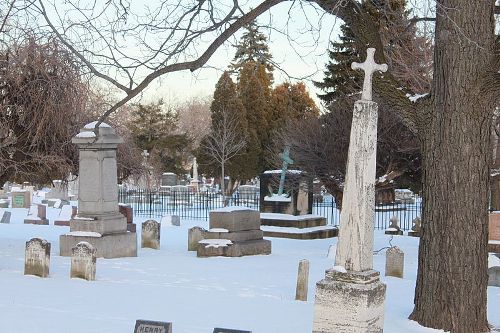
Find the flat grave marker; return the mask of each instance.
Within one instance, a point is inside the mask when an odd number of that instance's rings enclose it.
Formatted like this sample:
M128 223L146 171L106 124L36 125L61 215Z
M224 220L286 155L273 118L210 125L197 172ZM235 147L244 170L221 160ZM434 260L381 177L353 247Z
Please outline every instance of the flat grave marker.
M143 320L136 320L136 324L135 326L134 333L172 333L172 323L168 322L151 321Z

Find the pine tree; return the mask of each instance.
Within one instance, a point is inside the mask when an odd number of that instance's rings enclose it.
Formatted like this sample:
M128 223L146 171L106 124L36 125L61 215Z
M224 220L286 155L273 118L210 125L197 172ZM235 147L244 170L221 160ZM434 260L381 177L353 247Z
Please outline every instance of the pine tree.
M310 117L319 117L319 110L314 101L310 96L306 89L304 83L300 82L293 84L286 82L279 85L272 90L271 101L273 113L272 125L273 131L280 130L287 121L298 121L306 119Z
M238 88L240 97L246 110L247 116L249 138L248 143L249 165L255 166L255 169L251 171L253 177L258 175L268 167L263 153L270 144L270 123L272 119L271 110L271 82L264 66L250 61L244 64L240 71Z
M242 102L238 95L237 86L232 80L228 72L224 72L217 84L214 94L214 99L210 107L212 123L212 129L217 128L217 124L223 120L223 113L227 112L232 119L237 123L238 131L238 137L243 138L246 142L250 142L248 127L247 114ZM233 179L249 179L253 177L257 166L257 159L250 156L248 151L245 148L242 152L231 158L226 168L227 174Z
M160 162L164 171L168 171L180 174L184 173L184 163L188 156L191 143L186 133L180 133L177 129L177 114L171 109L164 110L164 103L161 99L158 101L147 105L141 104L137 104L132 112L132 116L133 120L130 127L136 142L140 149L147 150L152 152L152 157L157 158Z
M267 42L268 41L267 36L260 32L255 21L253 21L245 26L246 31L242 36L240 42L236 45L237 49L236 53L230 66L230 68L233 72L240 73L245 64L252 63L263 65L267 72L270 81L273 81L273 75L272 73L274 69L271 59L272 59Z

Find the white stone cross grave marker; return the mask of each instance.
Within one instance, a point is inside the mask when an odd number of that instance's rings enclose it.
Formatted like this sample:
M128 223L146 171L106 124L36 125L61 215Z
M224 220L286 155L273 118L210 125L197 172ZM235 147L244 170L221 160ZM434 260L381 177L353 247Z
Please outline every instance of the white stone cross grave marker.
M377 64L374 59L375 48L367 48L367 57L364 63L353 62L351 66L353 70L359 69L364 71L365 75L363 85L362 97L361 98L362 100L371 101L372 99L372 79L373 73L377 71L386 72L388 68L387 64Z

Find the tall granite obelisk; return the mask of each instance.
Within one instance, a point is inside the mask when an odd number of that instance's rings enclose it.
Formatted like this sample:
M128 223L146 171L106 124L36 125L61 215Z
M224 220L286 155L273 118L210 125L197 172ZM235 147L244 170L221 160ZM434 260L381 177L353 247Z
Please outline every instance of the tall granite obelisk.
M374 60L375 49L369 47L366 60L363 64L353 63L351 68L364 70L365 74L361 100L356 101L354 106L347 165L346 178L343 196L343 208L341 213L338 242L334 267L326 271L326 278L317 283L313 329L314 333L369 333L383 332L384 304L386 287L379 279L379 272L373 269L373 253L376 155L378 106L372 99L372 76L375 71L385 72L388 66L376 64Z

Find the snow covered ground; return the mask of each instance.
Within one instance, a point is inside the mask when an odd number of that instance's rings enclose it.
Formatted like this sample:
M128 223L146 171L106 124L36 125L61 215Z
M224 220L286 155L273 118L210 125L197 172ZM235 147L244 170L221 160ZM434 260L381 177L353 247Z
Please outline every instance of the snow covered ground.
M0 224L0 333L120 333L133 332L136 319L173 322L173 333L212 333L214 326L247 330L257 333L303 333L312 331L315 283L324 277L324 271L333 266L333 260L326 257L329 246L336 243L336 239L316 240L292 240L272 238L272 255L235 258L196 258L196 252L187 252L187 233L189 228L196 225L208 228L208 222L199 220L182 220L180 227L161 225L161 250L139 249L137 258L97 259L96 281L90 282L78 279L70 279L70 258L59 256L59 235L69 231L69 227L26 225L22 224L28 209L9 209L12 213L11 224ZM385 327L385 333L409 333L442 332L421 327L407 318L412 309L414 287L416 276L418 238L395 236L392 242L405 252L405 279L384 277L385 250L374 256L375 269L381 272L383 282L387 284ZM25 242L33 237L42 237L51 243L51 256L50 277L45 279L23 275ZM294 301L298 262L302 259L310 260L309 300L305 302ZM488 287L488 312L490 324L500 330L500 288ZM387 246L390 237L378 230L375 236L375 250ZM48 218L52 224L59 210L48 207ZM146 218L136 218L140 246L140 225Z

